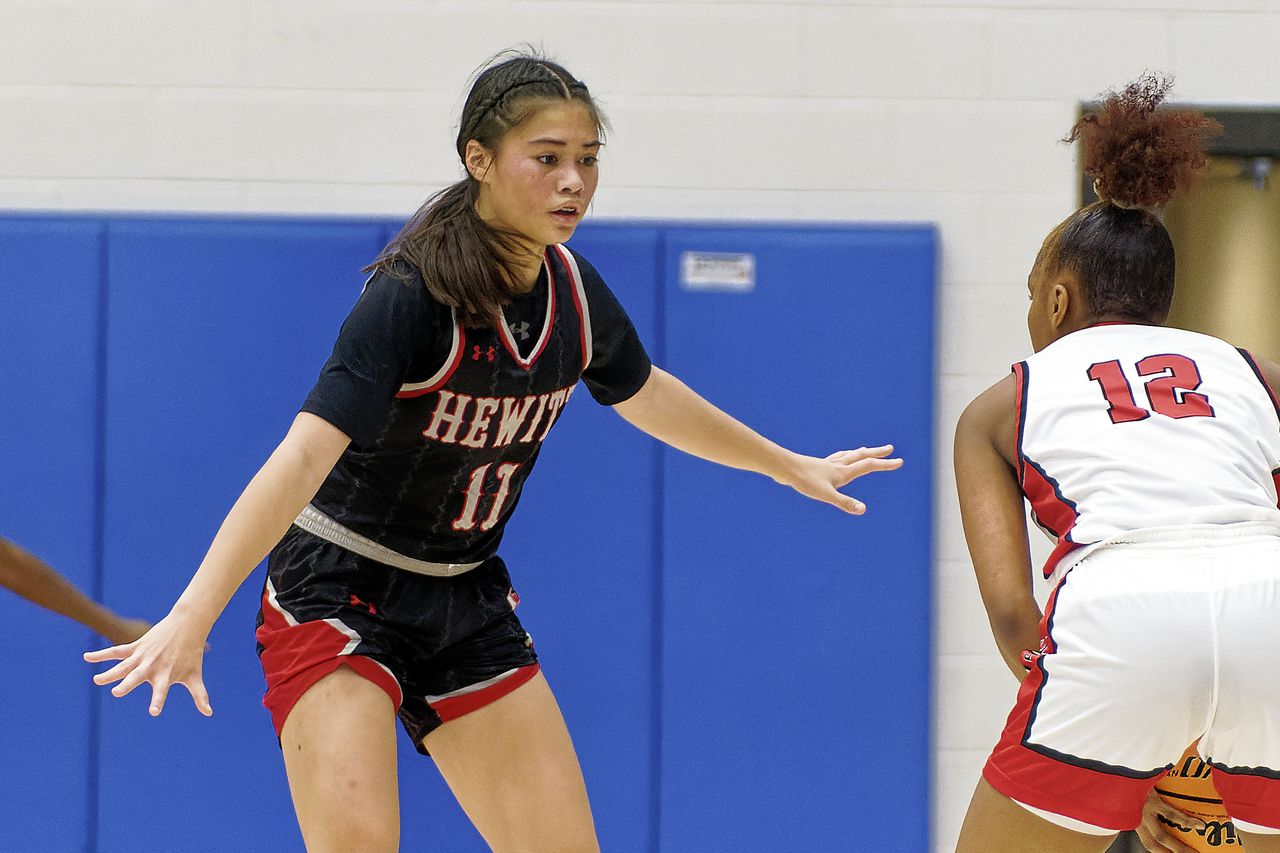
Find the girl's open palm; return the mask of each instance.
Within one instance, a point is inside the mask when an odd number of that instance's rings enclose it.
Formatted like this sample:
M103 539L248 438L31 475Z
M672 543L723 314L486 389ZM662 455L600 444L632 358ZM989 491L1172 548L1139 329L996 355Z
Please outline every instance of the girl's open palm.
M91 663L119 661L115 666L92 677L96 684L103 685L118 682L111 691L116 698L125 696L144 683L151 683L152 695L149 711L152 716L158 716L163 709L170 687L175 684L183 684L191 694L197 709L206 716L212 715L212 710L202 678L202 666L206 632L172 612L137 640L84 654L84 659Z

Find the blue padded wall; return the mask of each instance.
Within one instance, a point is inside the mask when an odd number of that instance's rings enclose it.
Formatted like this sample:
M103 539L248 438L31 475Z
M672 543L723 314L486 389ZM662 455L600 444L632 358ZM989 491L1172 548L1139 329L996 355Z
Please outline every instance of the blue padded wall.
M849 490L868 504L868 515L856 518L803 498L765 478L724 469L677 453L664 452L664 605L661 841L663 851L924 850L928 843L931 428L934 234L925 228L705 227L668 233L665 262L667 357L670 369L709 399L786 447L820 457L839 449L893 442L907 463L901 471L857 480ZM680 258L684 251L752 254L756 264L756 289L744 293L691 291L680 284Z
M0 416L0 533L45 559L88 594L95 590L96 563L99 305L101 225L90 220L0 219L0 385L4 401ZM0 831L0 848L11 850L82 850L89 843L93 724L90 670L80 659L81 652L95 645L87 630L0 591L0 618L7 638L5 699L0 716L0 801L4 818Z
M143 221L110 225L107 379L104 592L108 604L162 616L189 580L230 505L285 432L332 345L332 340L365 277L359 271L381 245L381 225L221 220ZM99 851L117 853L171 848L176 837L214 840L216 850L263 851L301 849L277 744L260 700L264 685L254 649L253 627L264 575L259 567L239 591L212 631L203 673L216 714L208 720L198 715L184 689L176 686L160 719L147 716L148 687L122 700L104 699L101 753Z
M929 229L730 227L610 222L581 227L572 244L599 269L627 309L654 357L714 402L789 447L818 455L855 443L894 441L909 462L904 471L858 482L851 491L871 506L866 518L849 518L752 475L729 471L665 450L578 391L546 446L502 549L523 599L520 616L533 635L579 751L604 849L614 851L869 849L865 818L893 833L874 841L875 850L922 850L927 843L930 478L934 237ZM0 489L0 533L27 545L120 611L159 619L188 581L231 503L285 432L360 288L362 267L399 227L391 222L151 217L0 218L0 386L15 403L0 422L0 476L21 488ZM0 793L21 817L0 831L0 849L167 850L181 836L214 850L301 851L278 748L260 700L263 684L251 636L263 575L258 568L214 628L204 670L216 716L204 720L179 686L159 720L146 715L147 687L122 701L92 687L78 653L90 644L82 629L0 594L0 612L31 647L15 661L23 698L0 701L22 738L0 738L9 772ZM401 736L402 849L486 850L436 772ZM685 250L751 252L758 260L758 288L747 294L693 292L680 287L678 260Z

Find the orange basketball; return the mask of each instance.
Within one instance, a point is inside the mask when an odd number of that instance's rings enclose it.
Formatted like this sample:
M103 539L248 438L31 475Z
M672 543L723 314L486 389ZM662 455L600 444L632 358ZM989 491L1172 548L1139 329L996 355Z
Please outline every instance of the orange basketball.
M1220 851L1226 849L1242 850L1243 846L1213 784L1209 767L1197 756L1194 743L1157 784L1155 790L1160 797L1181 811L1205 821L1206 828L1185 830L1175 826L1168 827L1182 843L1196 851Z

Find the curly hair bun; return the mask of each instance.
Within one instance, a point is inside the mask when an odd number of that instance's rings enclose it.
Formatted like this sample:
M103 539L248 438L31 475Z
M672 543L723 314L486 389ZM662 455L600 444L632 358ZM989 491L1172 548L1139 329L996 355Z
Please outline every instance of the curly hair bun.
M1101 199L1124 208L1152 208L1162 206L1179 192L1189 189L1203 173L1207 163L1205 142L1222 131L1221 125L1199 112L1158 109L1173 84L1170 78L1148 72L1119 92L1108 92L1099 110L1080 118L1064 141L1081 140L1084 172L1095 179L1093 186Z

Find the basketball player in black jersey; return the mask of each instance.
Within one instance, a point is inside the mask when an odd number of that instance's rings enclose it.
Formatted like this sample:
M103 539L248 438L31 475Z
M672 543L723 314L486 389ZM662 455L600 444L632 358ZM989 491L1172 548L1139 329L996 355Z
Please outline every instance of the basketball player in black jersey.
M598 848L583 780L563 719L517 617L515 595L497 546L542 444L581 378L594 399L667 444L718 463L762 473L811 497L859 515L865 506L836 490L858 476L899 467L888 446L835 453L825 459L800 456L760 437L651 364L631 322L588 261L564 247L595 193L602 121L586 86L557 64L521 54L492 65L478 76L463 109L456 149L468 176L429 201L373 264L373 273L291 430L233 507L191 582L167 617L138 642L87 654L88 661L123 661L94 679L121 697L146 681L152 684L151 714L159 714L172 683L184 683L205 715L212 711L201 677L202 645L213 622L254 565L271 549L257 637L268 688L265 700L279 733L295 808L309 851L396 851L399 832L393 715L398 716L420 751L429 752L480 833L495 850L592 851Z

